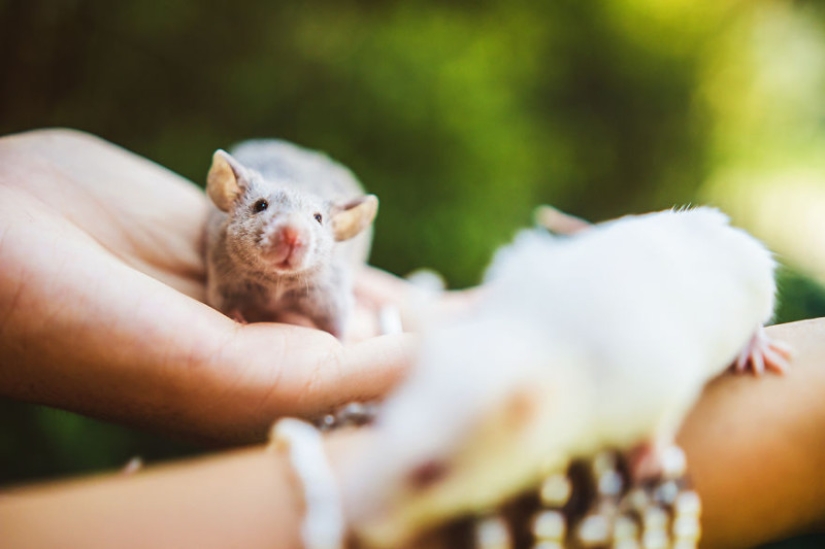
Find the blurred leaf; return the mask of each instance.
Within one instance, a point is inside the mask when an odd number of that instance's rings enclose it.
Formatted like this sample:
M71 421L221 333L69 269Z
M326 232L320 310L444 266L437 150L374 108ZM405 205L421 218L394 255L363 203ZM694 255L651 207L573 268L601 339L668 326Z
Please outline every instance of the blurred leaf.
M122 468L131 458L140 456L145 463L198 454L203 451L191 445L49 408L0 399L0 485L106 470L116 470Z

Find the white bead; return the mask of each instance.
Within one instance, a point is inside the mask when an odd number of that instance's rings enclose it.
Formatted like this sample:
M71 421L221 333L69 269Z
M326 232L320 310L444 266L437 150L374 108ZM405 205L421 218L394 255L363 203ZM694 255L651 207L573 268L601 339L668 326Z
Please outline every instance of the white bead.
M668 520L669 518L667 513L659 507L651 506L644 511L642 518L645 529L660 529L664 530L667 526Z
M617 472L613 470L603 473L598 479L598 493L604 496L617 496L620 494L623 487L623 481L621 475Z
M487 517L489 518L478 519L475 526L475 534L476 542L475 546L479 549L509 549L511 545L510 535L507 525L504 520L499 517Z
M540 512L533 518L532 531L535 537L541 540L563 540L566 533L566 522L563 514L557 511L551 511L550 510Z
M626 539L637 539L639 532L639 526L637 522L631 518L626 516L619 516L614 523L613 540L618 541Z
M673 533L676 538L688 540L698 540L701 535L701 526L698 519L695 515L677 515L673 525Z
M570 481L565 475L559 474L554 474L547 477L543 482L540 491L540 498L543 505L550 507L561 507L565 505L569 499L572 491L572 487Z
M581 544L585 546L602 545L608 541L610 528L607 518L601 515L589 515L580 522L578 529L578 538Z
M646 528L642 541L642 545L644 549L667 549L669 544L668 535L664 529L655 529L647 530Z
M687 466L686 457L682 449L675 445L671 445L662 452L661 461L663 474L666 478L671 479L679 478L685 474Z
M668 505L673 504L679 493L679 488L675 481L669 481L659 485L656 489L656 498L661 502Z
M677 514L691 515L698 516L701 512L701 500L698 494L694 491L687 491L679 494L674 503L674 508Z
M644 490L640 488L635 488L626 495L624 499L627 501L631 508L641 513L645 509L647 508L650 503L650 498Z

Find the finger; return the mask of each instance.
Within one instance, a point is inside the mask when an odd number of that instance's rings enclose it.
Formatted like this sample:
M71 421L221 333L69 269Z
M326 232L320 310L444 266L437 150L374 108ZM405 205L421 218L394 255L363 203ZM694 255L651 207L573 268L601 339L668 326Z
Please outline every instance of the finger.
M357 273L354 290L358 299L369 304L373 308L377 309L388 303L393 303L400 306L408 299L408 295L412 288L411 284L403 279L374 267L366 266Z
M356 280L356 296L362 307L367 308L377 316L382 307L389 304L397 306L400 312L403 329L407 331L414 331L428 318L434 316L448 316L465 313L469 309L477 305L486 292L486 288L480 287L435 293L417 287L403 279L373 267L367 267L361 270Z
M340 405L354 400L365 401L384 397L402 378L415 358L416 340L410 334L376 337L345 347L330 334L318 330L280 324L258 323L243 326L233 325L227 343L217 348L208 374L199 380L201 388L195 406L200 408L199 430L210 433L219 441L245 442L262 439L271 423L278 417L289 416L308 418L317 417Z
M354 309L347 327L344 340L345 344L354 344L382 334L379 323L379 311L365 306L361 303L357 303Z

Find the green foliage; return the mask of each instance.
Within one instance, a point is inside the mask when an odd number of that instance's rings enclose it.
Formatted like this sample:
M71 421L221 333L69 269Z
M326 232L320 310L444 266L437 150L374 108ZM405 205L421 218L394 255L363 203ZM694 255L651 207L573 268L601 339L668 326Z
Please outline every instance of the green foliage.
M201 183L213 150L251 136L280 136L327 152L351 167L382 200L373 255L375 264L401 274L426 265L443 272L454 287L476 283L493 250L527 222L536 202L548 202L593 218L684 203L692 198L703 176L702 122L694 117L691 104L696 82L696 50L673 48L671 33L639 40L637 12L619 13L616 2L489 2L446 5L438 2L321 2L302 4L259 2L203 4L194 0L107 3L28 0L7 4L0 29L7 50L21 53L1 60L5 74L15 74L2 85L0 129L2 133L47 125L65 125L89 130L147 156Z
M818 282L793 269L785 267L778 270L777 283L779 299L775 316L775 323L783 323L812 318L825 317L825 288Z
M53 409L0 399L0 486L19 482L61 477L71 474L85 473L122 468L132 457L139 457L148 462L195 454L199 450L190 445Z

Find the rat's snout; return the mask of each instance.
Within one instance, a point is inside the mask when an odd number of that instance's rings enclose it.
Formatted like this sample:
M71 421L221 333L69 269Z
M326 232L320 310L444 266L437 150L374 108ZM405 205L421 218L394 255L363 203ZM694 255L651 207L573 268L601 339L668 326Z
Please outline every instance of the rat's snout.
M266 261L279 271L299 271L306 267L306 262L311 243L312 236L307 227L298 220L291 218L278 220L267 227L266 235L262 242L264 247L263 254Z
M303 245L303 242L301 238L301 234L295 227L288 226L281 228L275 240L283 245L293 248L299 247Z

